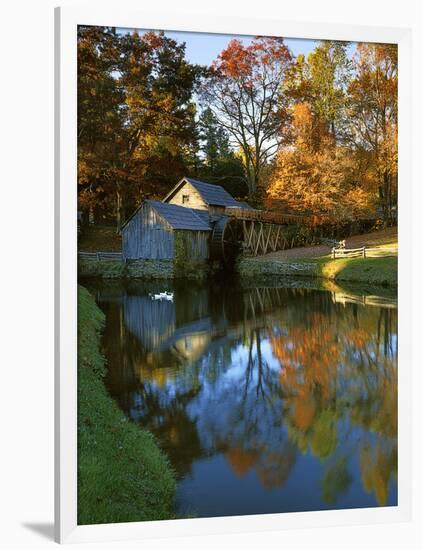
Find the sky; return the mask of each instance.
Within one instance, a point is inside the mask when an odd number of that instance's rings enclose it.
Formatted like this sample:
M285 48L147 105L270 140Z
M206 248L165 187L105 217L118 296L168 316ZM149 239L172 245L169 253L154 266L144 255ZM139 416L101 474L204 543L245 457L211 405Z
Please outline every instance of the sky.
M170 32L166 32L166 35L180 42L186 42L186 57L192 63L209 65L228 44L234 38L238 38L245 44L250 44L254 37L204 33ZM302 53L306 55L314 49L318 42L313 40L293 39L285 39L285 42L295 56Z
M186 59L193 64L209 65L216 59L218 55L228 44L234 38L239 38L244 44L248 44L253 40L252 36L231 35L207 33L172 31L165 31L166 36L173 38L178 42L186 42ZM318 43L316 40L292 38L285 38L285 43L296 57L300 53L307 55L315 48ZM355 44L350 44L348 51L350 57L355 49ZM118 29L118 32L123 33L132 31L132 29ZM138 29L139 33L145 32L145 30Z

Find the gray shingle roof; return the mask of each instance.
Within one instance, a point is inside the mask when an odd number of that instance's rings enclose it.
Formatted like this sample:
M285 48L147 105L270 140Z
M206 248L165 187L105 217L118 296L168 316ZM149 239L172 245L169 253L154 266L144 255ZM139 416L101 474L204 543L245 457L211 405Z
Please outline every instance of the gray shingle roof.
M193 185L201 195L204 200L210 205L231 207L229 206L239 206L239 204L222 186L207 183L197 180L190 178L185 177L184 179Z
M195 214L201 218L203 222L209 226L210 220L210 215L208 211L208 210L191 209Z
M208 212L184 207L172 204L151 200L147 200L146 203L153 207L159 214L163 218L175 229L181 229L201 231L207 231L211 230L209 223L209 217Z

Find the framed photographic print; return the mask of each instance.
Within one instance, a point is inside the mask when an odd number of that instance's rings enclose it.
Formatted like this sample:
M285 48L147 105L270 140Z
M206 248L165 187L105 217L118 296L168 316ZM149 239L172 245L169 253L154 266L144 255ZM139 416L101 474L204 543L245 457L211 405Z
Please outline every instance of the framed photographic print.
M409 283L410 241L409 96L410 30L336 25L116 11L105 9L56 9L56 539L60 542L94 541L149 537L407 520L410 513L410 376Z

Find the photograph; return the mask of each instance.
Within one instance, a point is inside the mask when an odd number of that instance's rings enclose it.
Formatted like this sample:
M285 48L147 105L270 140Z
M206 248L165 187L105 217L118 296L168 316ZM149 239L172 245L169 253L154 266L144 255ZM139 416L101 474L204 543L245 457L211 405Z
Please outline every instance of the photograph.
M77 511L77 525L86 525L393 507L398 507L398 124L398 43L358 42L304 38L85 25L77 25L77 211Z

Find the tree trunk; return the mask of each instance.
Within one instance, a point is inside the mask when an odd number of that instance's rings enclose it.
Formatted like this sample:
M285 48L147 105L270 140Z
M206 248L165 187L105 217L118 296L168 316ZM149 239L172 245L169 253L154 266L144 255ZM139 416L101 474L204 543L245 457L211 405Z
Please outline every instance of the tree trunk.
M246 169L246 175L247 179L248 191L250 197L254 196L256 190L255 173L251 162L247 158L245 167Z
M383 210L384 225L389 226L391 223L391 212L390 189L390 177L386 169L383 173L383 195L384 199Z
M121 230L121 227L124 221L124 212L123 199L123 195L121 187L121 186L120 182L116 187L116 233L119 234Z

